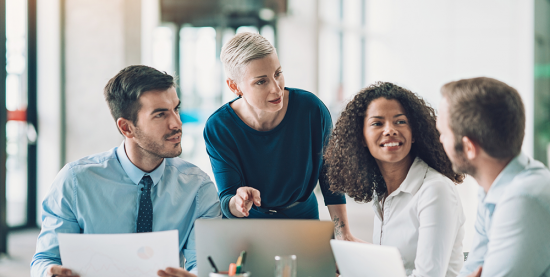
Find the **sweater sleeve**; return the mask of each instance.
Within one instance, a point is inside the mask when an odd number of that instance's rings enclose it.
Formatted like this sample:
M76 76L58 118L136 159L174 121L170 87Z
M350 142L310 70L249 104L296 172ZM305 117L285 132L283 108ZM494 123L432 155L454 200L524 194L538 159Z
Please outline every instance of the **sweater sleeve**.
M213 126L217 125L209 120L206 125L203 134L207 152L209 156L219 195L221 209L225 217L230 218L237 218L231 214L229 207L230 200L235 194L237 189L245 185L237 167L238 165L234 162L231 161L237 157L232 157L228 153L222 154L219 149L226 149L226 146L222 145L217 132Z
M320 172L319 183L326 207L328 205L346 204L345 195L340 193L334 193L329 190L329 185L326 179L326 171L324 159L322 159L322 169ZM330 113L325 105L321 103L320 110L322 123L323 133L323 153L320 155L324 154L324 150L329 141L332 130L332 119Z

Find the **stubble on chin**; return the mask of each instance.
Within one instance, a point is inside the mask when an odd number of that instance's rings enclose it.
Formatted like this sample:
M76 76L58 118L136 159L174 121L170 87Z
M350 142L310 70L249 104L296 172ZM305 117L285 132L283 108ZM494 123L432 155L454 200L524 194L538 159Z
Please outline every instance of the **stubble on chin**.
M178 142L175 146L176 149L175 150L174 155L170 157L165 157L168 158L172 158L180 156L182 152L181 141L179 144Z
M455 153L455 157L454 161L452 160L451 159L453 171L458 174L465 174L473 176L475 176L477 170L468 160L463 152L458 152L460 153Z
M165 144L167 141L165 140L169 137L179 133L181 134L181 129L179 132L177 131L163 137L163 142L158 141L146 135L138 130L136 133L136 137L138 140L138 147L142 149L142 150L150 155L155 156L159 158L171 158L178 157L182 152L181 141L175 144L174 144L173 148L169 150L164 150L167 148Z
M170 153L165 153L168 154L164 157L162 158L171 158L178 157L182 152L181 140L182 132L181 130L176 130L165 136L165 139L169 139L168 138L179 134L180 136L180 142L176 143L174 146L174 147L173 151L170 151Z

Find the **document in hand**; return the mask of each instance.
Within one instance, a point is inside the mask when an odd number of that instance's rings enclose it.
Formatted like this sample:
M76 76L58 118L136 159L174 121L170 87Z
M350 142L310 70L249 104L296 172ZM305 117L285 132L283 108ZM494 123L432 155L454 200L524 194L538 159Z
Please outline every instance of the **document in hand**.
M147 233L117 234L58 234L60 253L63 266L72 270L72 272L82 277L101 276L115 276L120 277L129 276L157 276L156 272L167 267L180 267L179 257L178 234L177 230L166 231Z

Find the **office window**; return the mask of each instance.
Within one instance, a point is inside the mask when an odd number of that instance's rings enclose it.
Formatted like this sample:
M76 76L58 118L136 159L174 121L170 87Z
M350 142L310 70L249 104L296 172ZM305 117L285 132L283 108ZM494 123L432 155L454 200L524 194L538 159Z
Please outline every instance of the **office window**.
M319 19L320 23L319 32L319 95L329 108L335 120L346 102L362 88L366 86L365 80L366 76L365 65L365 40L366 36L365 19L365 0L336 1L324 0L319 3Z
M27 10L26 1L14 0L6 0L6 7L6 57L7 61L6 68L7 72L6 85L6 108L17 117L7 122L6 129L7 142L6 181L7 215L7 223L9 227L16 227L26 224L27 220L27 151L29 140L33 143L36 139L36 132L33 126L27 124L24 114L27 108Z

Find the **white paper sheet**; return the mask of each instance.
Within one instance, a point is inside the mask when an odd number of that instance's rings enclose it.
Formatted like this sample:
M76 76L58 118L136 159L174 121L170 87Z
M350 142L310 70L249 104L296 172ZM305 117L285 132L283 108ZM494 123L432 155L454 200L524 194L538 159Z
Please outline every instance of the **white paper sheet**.
M63 266L84 277L107 276L127 277L157 276L157 270L169 267L179 267L179 243L177 230L147 233L117 234L58 234L60 253Z

